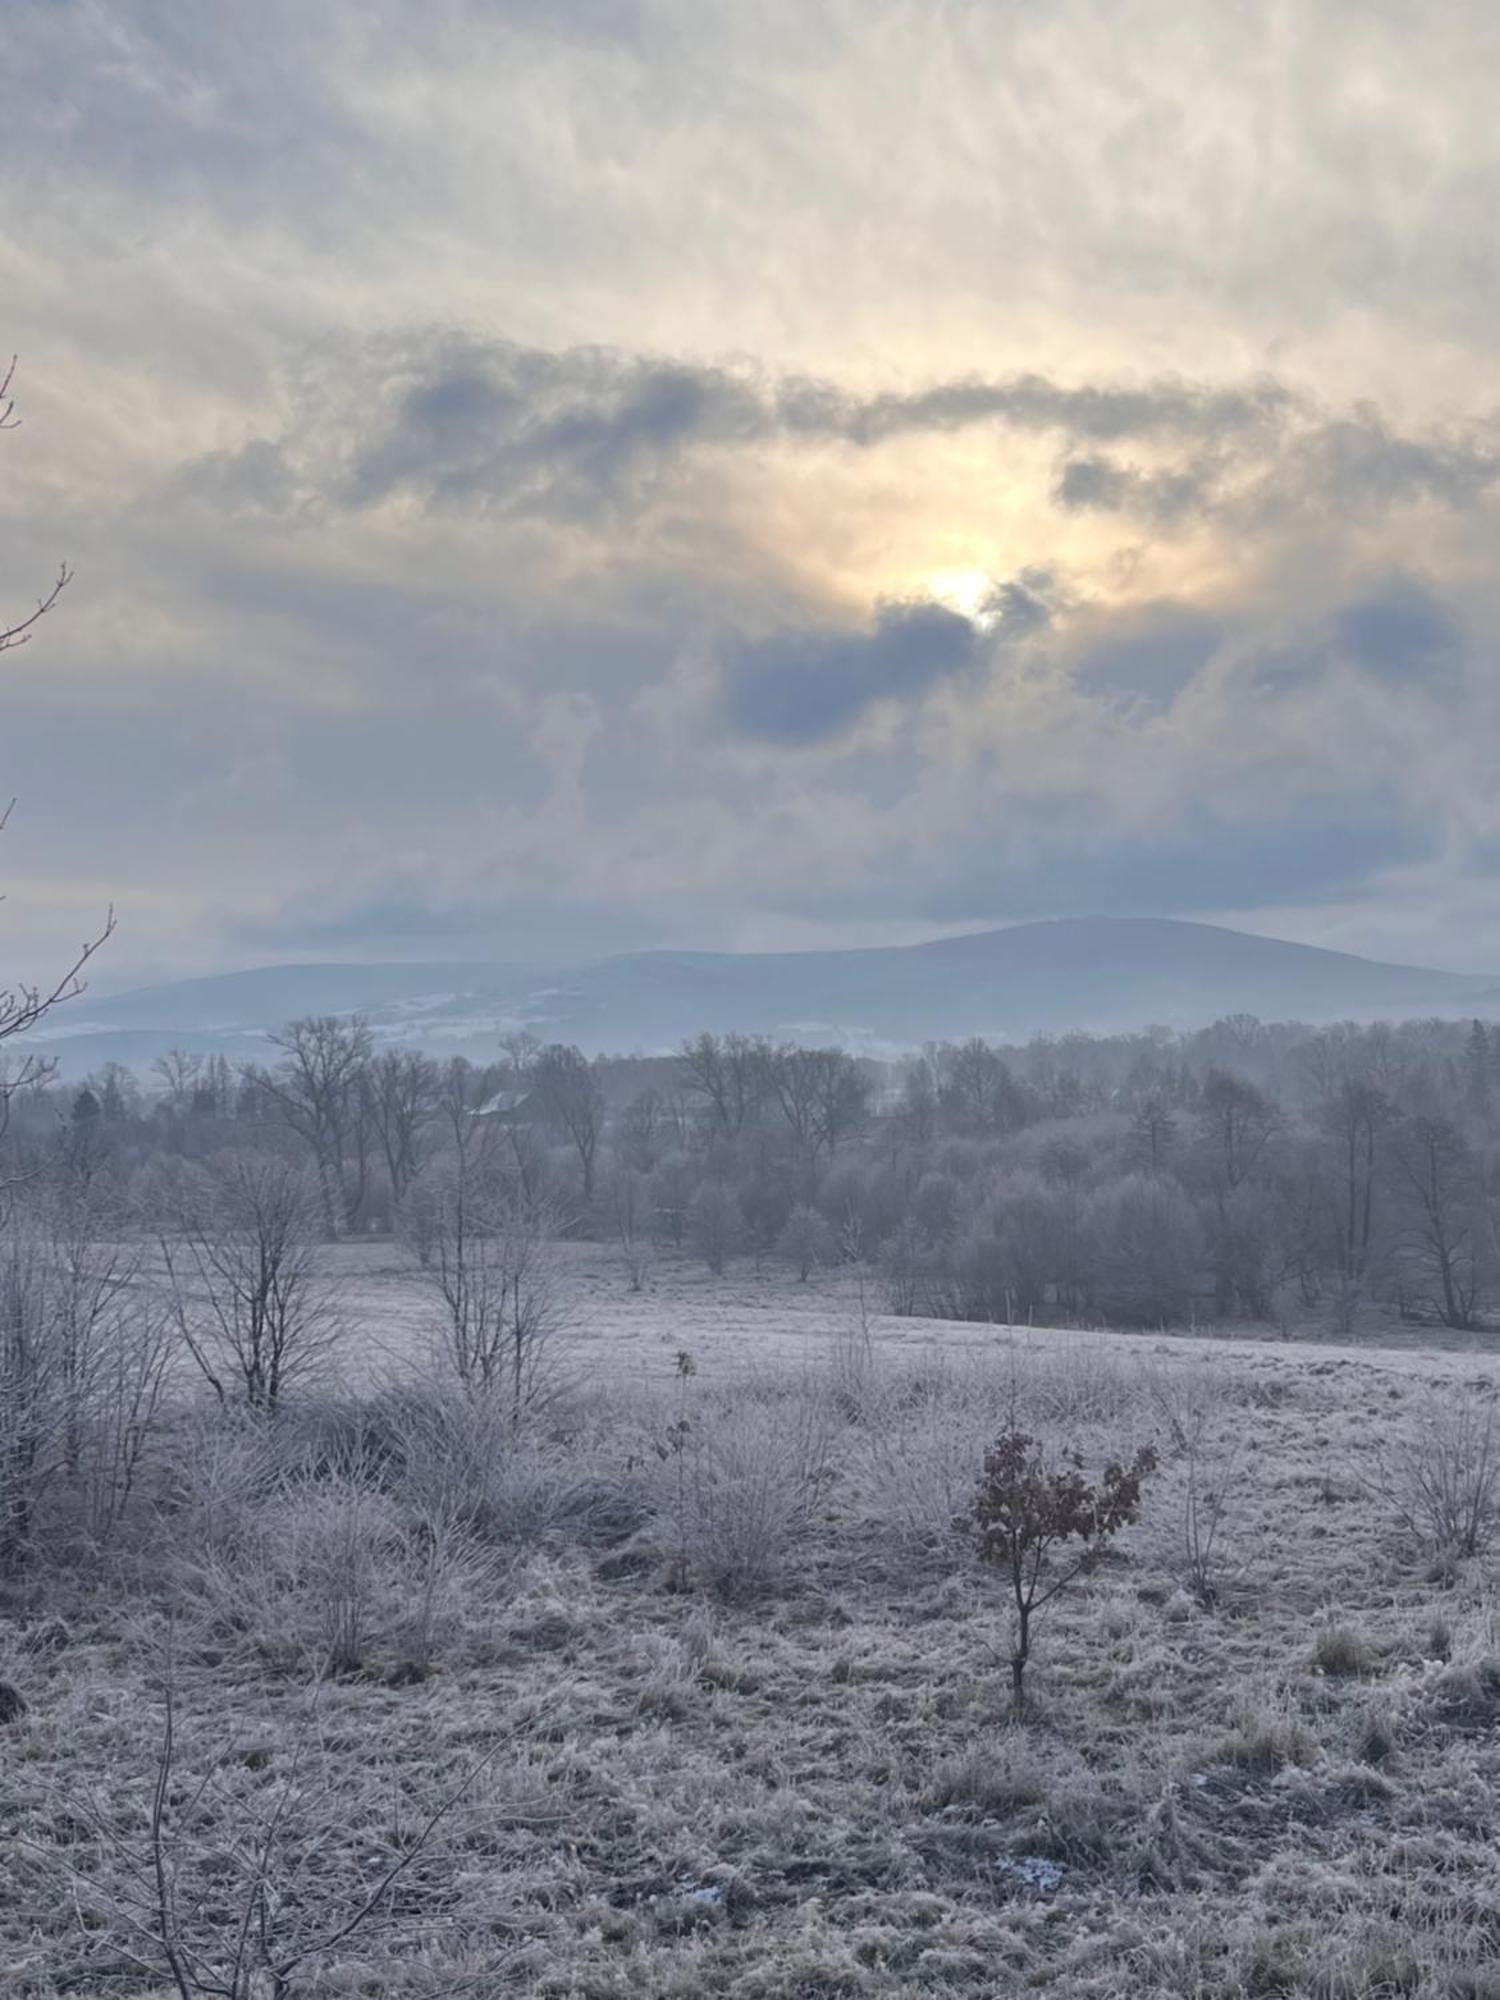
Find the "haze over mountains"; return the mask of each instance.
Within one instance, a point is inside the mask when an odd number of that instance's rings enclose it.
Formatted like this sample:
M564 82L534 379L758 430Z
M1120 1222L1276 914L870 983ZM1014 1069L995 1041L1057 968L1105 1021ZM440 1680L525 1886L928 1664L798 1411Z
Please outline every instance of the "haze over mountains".
M1500 1007L1500 979L1391 964L1202 924L1145 918L1089 918L1040 922L898 948L754 954L653 951L561 967L530 963L336 964L276 966L83 999L54 1016L48 1049L74 1077L111 1059L141 1069L170 1047L264 1061L268 1036L291 1018L314 1013L362 1013L381 1039L479 1057L493 1055L498 1037L517 1030L579 1044L586 1052L667 1051L700 1030L737 1030L878 1052L979 1033L1000 1041L1068 1031L1117 1032L1159 1023L1185 1029L1233 1012L1312 1022L1493 1011Z

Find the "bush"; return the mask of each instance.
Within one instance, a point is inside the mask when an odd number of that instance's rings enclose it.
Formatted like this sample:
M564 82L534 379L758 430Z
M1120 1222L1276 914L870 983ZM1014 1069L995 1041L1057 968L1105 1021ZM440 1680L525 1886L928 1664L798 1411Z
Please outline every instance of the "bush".
M783 1396L742 1393L718 1405L690 1407L684 1395L681 1414L658 1441L653 1457L661 1469L658 1481L658 1517L661 1531L681 1570L726 1597L745 1596L767 1587L776 1577L793 1533L805 1523L830 1474L831 1427L818 1398L795 1389Z
M375 1654L420 1679L475 1605L491 1600L504 1578L504 1558L476 1530L495 1521L476 1501L475 1459L498 1478L482 1453L463 1459L461 1422L424 1429L380 1406L341 1412L318 1408L305 1425L286 1418L275 1426L224 1417L185 1435L175 1504L173 1582L212 1644L250 1654L276 1671L351 1674L366 1670Z
M862 1513L890 1537L914 1549L931 1548L951 1540L954 1521L971 1501L986 1445L995 1432L994 1410L986 1399L970 1399L944 1378L909 1378L887 1381L876 1417L863 1428L854 1472Z
M819 1211L804 1203L793 1207L779 1236L777 1246L779 1255L797 1270L799 1280L806 1282L813 1268L834 1262L836 1250L832 1229Z
M722 1274L729 1259L739 1247L743 1234L743 1222L738 1198L733 1189L723 1183L709 1182L699 1188L691 1203L689 1226L690 1241L696 1253L714 1274Z
M1480 1554L1491 1544L1500 1515L1500 1440L1494 1404L1440 1401L1427 1406L1410 1434L1380 1451L1374 1475L1363 1482L1392 1508L1400 1525L1419 1546L1444 1559Z
M1123 1325L1163 1326L1182 1322L1187 1313L1200 1252L1200 1231L1196 1213L1180 1184L1163 1176L1134 1174L1106 1188L1091 1203L1090 1216L1099 1264L1099 1300L1109 1318Z

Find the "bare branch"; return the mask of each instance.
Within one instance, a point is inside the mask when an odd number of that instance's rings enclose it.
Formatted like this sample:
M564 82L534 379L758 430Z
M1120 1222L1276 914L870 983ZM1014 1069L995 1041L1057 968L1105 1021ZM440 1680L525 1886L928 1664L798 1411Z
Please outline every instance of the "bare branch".
M49 590L38 601L35 608L29 615L6 628L0 629L0 653L13 649L27 642L34 627L56 604L62 593L72 579L73 573L64 562L60 564L57 574Z

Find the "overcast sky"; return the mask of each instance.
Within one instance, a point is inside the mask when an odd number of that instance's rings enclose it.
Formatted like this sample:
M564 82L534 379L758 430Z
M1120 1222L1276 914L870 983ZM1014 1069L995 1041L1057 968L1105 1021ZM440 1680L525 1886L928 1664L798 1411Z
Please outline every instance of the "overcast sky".
M308 957L575 957L635 947L885 943L1045 914L1201 916L1378 955L1500 971L1500 431L1493 352L1500 297L1500 9L1480 0L380 0L12 0L6 11L0 348L16 351L19 428L0 438L0 608L23 613L63 556L77 577L32 644L4 660L0 789L19 798L1 853L4 970L36 977L114 901L114 978Z

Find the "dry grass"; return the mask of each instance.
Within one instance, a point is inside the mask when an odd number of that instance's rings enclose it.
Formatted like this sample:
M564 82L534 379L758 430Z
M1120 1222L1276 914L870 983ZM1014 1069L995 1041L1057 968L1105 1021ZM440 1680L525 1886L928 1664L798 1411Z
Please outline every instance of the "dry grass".
M211 1426L177 1431L163 1503L115 1567L17 1585L0 1614L0 1673L28 1705L0 1734L0 1997L166 1992L141 1930L142 1832L156 1770L169 1616L180 1729L168 1832L203 1934L231 1925L265 1825L277 1812L276 1921L311 1932L349 1903L481 1758L490 1758L370 1924L308 1969L297 1995L421 1996L455 1992L801 2000L1033 1990L1100 2000L1404 1994L1466 2000L1489 1993L1500 1941L1500 1635L1484 1550L1434 1566L1377 1488L1377 1445L1423 1434L1446 1399L1479 1408L1490 1394L1480 1359L1093 1337L964 1340L942 1351L872 1323L868 1354L831 1312L823 1346L784 1327L749 1371L718 1337L702 1295L692 1376L624 1364L519 1444L444 1405L329 1406L270 1445ZM1138 1524L1038 1633L1032 1723L1009 1726L1003 1603L949 1527L995 1428L1011 1414L1092 1462L1152 1437L1164 1459ZM1182 1523L1190 1447L1196 1468L1230 1467L1209 1604L1183 1587Z

